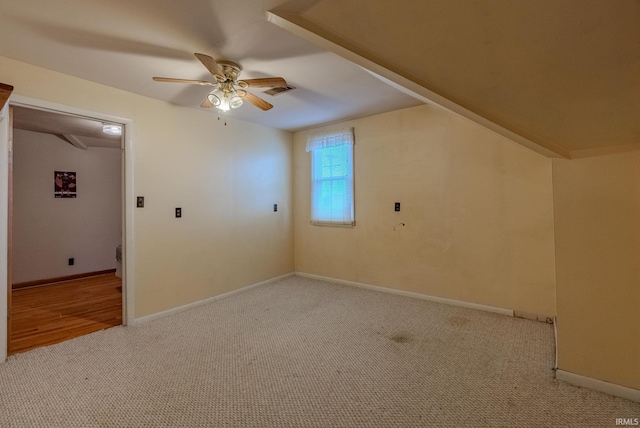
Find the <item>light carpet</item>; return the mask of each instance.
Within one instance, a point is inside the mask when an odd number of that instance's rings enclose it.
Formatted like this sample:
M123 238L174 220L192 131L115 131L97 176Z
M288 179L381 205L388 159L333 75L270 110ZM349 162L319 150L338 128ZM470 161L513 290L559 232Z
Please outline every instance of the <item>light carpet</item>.
M118 327L12 357L0 367L0 427L450 427L614 427L616 418L640 417L640 404L553 380L554 343L552 325L303 278L293 277L161 319L131 327Z

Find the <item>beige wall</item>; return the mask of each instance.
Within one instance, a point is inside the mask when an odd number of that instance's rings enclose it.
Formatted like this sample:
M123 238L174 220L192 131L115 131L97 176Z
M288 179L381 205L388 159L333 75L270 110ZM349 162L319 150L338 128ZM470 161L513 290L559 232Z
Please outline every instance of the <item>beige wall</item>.
M640 389L640 151L591 158L553 161L556 244L559 368L577 374L633 388Z
M546 316L555 316L555 282L551 164L550 160L441 109L423 106L347 122L341 125L355 126L356 139L355 152L356 228L334 228L309 225L310 169L309 154L305 152L306 132L295 133L294 138L295 259L296 271L510 309ZM402 202L402 212L394 212L394 202Z
M145 195L145 208L135 210L135 264L134 268L135 286L135 316L139 317L200 300L290 272L293 268L291 213L291 134L229 118L227 126L213 114L180 107L0 57L0 81L14 86L16 94L131 119L134 124L133 146L135 195ZM174 207L183 207L183 219L174 219ZM272 203L280 204L277 214L272 211Z
M115 249L122 241L122 221L121 152L119 148L101 148L91 147L87 150L81 150L53 135L19 130L15 130L13 150L13 265L12 278L14 283L51 278L116 268ZM77 173L78 194L76 198L54 198L53 189L54 171L73 171ZM76 260L73 266L68 266L68 260L71 256Z
M554 161L552 186L551 161L445 111L425 106L347 122L356 129L356 228L313 227L309 223L309 156L304 150L306 132L296 133L292 149L291 134L231 119L226 126L207 113L179 107L0 57L0 81L14 85L17 94L134 120L134 194L146 196L146 208L135 210L135 277L137 317L193 302L293 271L303 272L551 316L556 313L555 270L557 266L560 369L640 389L638 326L640 227L640 153L634 153L568 161ZM183 207L183 219L172 217L176 206ZM395 201L403 203L400 214L392 210ZM555 205L555 245L558 253L554 256L554 201ZM279 203L279 212L272 212L272 203ZM291 224L295 212L295 241Z

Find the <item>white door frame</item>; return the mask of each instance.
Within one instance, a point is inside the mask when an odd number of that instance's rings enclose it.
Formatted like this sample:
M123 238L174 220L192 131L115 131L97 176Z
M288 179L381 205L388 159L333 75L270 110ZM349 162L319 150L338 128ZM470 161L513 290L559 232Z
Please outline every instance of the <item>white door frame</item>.
M45 110L85 117L111 123L118 123L123 125L124 144L123 151L123 224L123 325L132 325L135 319L134 302L134 211L135 207L134 186L133 137L133 120L88 110L35 99L13 94L9 99L5 108L9 105L41 110ZM8 184L8 142L4 136L0 135L0 363L5 361L7 357L8 337L6 337L7 327L7 296L9 284L7 284L7 244ZM6 117L0 124L0 134L7 121Z
M9 126L9 101L0 112L0 260L5 261L0 263L0 362L7 359L8 332L7 312L8 298L7 278L8 248L8 163L9 135L10 131Z

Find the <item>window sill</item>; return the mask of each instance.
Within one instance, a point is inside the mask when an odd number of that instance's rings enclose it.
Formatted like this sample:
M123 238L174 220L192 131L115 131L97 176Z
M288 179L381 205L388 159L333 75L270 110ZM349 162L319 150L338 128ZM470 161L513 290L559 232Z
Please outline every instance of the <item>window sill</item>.
M338 223L320 222L316 222L310 221L310 224L313 226L329 227L346 228L354 228L355 226L355 220L353 223L347 224Z

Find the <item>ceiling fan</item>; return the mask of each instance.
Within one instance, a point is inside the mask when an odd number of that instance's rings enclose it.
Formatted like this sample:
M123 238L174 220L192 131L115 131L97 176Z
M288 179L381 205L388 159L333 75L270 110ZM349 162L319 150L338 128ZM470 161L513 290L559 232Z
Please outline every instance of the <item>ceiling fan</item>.
M200 61L215 78L215 82L200 80L195 80L160 77L153 77L153 81L192 84L214 87L199 107L206 108L215 107L223 111L240 107L245 100L265 111L271 109L273 105L245 90L249 88L262 88L287 87L287 82L282 77L274 77L238 80L242 68L237 64L230 61L215 60L210 56L204 54L194 53Z

